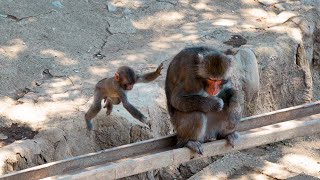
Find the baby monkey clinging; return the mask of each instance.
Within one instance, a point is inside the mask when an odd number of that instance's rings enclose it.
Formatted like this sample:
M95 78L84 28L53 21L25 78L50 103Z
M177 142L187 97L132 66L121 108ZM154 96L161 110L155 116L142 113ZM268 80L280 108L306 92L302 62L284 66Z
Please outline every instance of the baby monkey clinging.
M104 99L106 111L106 114L109 115L111 114L113 106L121 103L122 102L125 109L135 118L139 120L144 123L146 122L146 117L129 102L127 98L126 92L132 89L135 83L146 83L150 82L154 80L161 75L161 71L163 68L163 63L161 63L156 70L156 71L148 73L141 75L136 74L134 70L127 66L120 66L114 76L115 77L105 78L101 80L96 84L94 92L94 98L93 103L85 115L86 124L88 129L91 130L93 127L91 119L95 117L101 109L101 103L102 99Z

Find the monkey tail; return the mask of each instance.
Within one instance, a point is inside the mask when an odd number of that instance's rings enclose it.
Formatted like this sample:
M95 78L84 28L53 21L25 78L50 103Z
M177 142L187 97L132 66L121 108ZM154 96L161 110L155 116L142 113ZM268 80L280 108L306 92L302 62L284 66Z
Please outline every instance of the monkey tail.
M171 90L169 89L168 80L166 77L165 86L165 90L167 102L167 107L170 117L173 117L174 115L175 108L171 105L171 100L170 102L171 96Z

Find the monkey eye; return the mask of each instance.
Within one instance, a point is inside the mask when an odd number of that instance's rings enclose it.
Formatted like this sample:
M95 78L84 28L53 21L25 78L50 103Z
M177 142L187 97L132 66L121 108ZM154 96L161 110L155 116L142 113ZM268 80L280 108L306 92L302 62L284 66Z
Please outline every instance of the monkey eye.
M228 82L228 80L224 79L220 82L223 84L229 83Z
M214 78L210 77L209 79L208 77L208 80L213 81L221 81L221 79Z
M128 83L127 84L123 84L124 88L126 88L132 86L134 84Z
M128 85L127 84L123 84L124 88L127 88Z
M223 80L211 78L208 78L209 81L212 81L218 83L222 83Z

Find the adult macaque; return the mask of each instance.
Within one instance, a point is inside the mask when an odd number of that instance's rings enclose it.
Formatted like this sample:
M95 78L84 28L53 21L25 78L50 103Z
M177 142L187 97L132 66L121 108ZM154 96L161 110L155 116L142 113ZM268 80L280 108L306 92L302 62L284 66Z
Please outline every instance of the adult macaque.
M146 117L138 110L128 101L126 93L133 88L135 83L146 83L150 82L154 80L161 75L161 71L163 68L163 63L161 63L156 70L157 71L152 72L142 75L137 75L132 68L127 66L123 66L119 67L117 71L113 77L103 79L98 82L95 87L94 94L94 98L93 103L90 108L85 115L86 124L88 129L91 130L93 125L92 124L91 119L95 117L101 109L101 102L103 98L106 103L104 107L107 109L106 114L110 115L112 111L114 105L120 104L122 102L125 109L135 118L139 120L144 123L146 122Z
M168 68L165 86L168 110L173 124L177 132L178 142L178 146L186 146L200 154L204 153L201 143L217 139L226 139L230 145L234 146L234 142L238 137L235 131L241 117L241 109L238 98L238 93L232 86L230 81L231 67L233 59L229 56L215 49L204 47L194 47L184 49L173 58Z

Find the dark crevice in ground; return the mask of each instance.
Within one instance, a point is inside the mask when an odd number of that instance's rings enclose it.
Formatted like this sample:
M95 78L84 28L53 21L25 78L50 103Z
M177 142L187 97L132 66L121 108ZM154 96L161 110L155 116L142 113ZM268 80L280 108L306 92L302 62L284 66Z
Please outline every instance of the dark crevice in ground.
M155 0L158 2L168 3L174 6L178 4L173 2L162 0Z
M112 35L114 34L109 30L110 26L109 22L107 22L107 27L105 29L107 34L105 39L103 39L103 43L102 44L99 51L96 53L94 55L95 58L102 59L107 56L104 55L102 54L101 53L103 49L107 43L108 38Z
M13 15L9 14L0 14L0 17L2 17L10 19L18 22L25 19L34 18L44 15L50 14L51 13L55 11L53 10L51 10L51 11L43 13L42 13L35 15L27 16L19 18Z
M7 137L5 138L1 138L0 141L0 148L2 147L10 144L17 140L33 139L34 137L38 132L33 130L28 126L27 125L23 125L16 123L14 123L10 126L12 127L0 127L0 133Z

